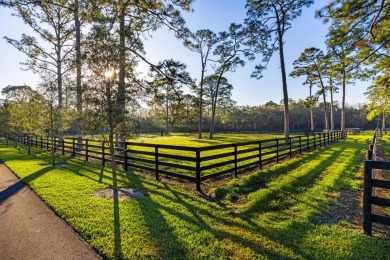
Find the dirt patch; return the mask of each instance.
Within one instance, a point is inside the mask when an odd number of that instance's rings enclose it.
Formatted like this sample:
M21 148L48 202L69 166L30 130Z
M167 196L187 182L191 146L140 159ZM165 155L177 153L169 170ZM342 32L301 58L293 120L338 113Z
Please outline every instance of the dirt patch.
M326 213L320 217L319 216L319 221L324 224L334 224L346 220L357 228L361 226L363 218L361 200L362 193L359 191L346 190L342 190L335 194L337 198L336 202L325 209Z
M145 197L145 195L141 190L133 188L118 188L118 198L121 199L130 199L141 198ZM94 197L99 198L104 198L113 199L113 197L114 193L112 188L108 188L106 189L100 190L94 193Z

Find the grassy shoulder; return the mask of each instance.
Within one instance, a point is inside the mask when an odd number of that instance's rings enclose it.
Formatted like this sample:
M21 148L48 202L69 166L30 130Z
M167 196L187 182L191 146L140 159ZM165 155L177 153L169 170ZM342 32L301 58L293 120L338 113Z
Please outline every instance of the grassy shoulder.
M241 178L233 180L226 185L215 190L220 202L208 202L199 195L180 188L138 176L132 173L119 172L119 186L136 188L146 193L144 198L120 200L116 203L109 199L100 199L93 196L94 192L111 186L112 180L109 168L104 168L75 159L61 157L60 160L70 165L65 167L48 167L49 154L35 149L33 155L27 155L24 149L19 150L1 145L0 150L0 158L25 182L30 186L63 218L88 240L91 245L107 258L142 259L258 259L267 258L290 259L353 259L386 258L390 253L390 240L379 237L368 237L350 226L346 220L331 224L320 223L319 217L327 213L326 208L333 203L342 189L359 189L361 185L359 167L370 136L359 135L350 137L344 142L322 148L311 153Z

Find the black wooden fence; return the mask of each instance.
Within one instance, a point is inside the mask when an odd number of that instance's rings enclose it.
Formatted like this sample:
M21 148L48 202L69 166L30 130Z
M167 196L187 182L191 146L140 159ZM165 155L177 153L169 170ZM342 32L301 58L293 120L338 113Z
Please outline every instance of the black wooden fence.
M138 143L134 142L121 142L115 148L117 152L115 160L127 171L129 167L154 172L157 180L161 174L187 180L196 184L196 189L200 190L202 181L219 177L228 174L232 174L236 177L242 171L257 167L261 168L265 165L274 162L278 162L285 158L290 158L296 154L301 154L339 141L347 137L345 133L339 131L330 133L319 133L290 137L287 141L282 138L200 147L191 147L171 145ZM104 142L83 139L81 146L76 138L66 138L62 141L54 137L54 147L57 153L68 155L104 165L111 160L108 144ZM51 142L49 138L35 136L7 134L6 139L11 140L34 147L51 150Z
M377 139L377 133L375 133L367 151L367 159L364 164L364 175L363 198L363 225L364 233L368 235L372 235L372 224L377 223L386 225L390 225L390 217L376 214L375 211L375 206L390 207L390 199L376 196L375 193L375 188L390 189L390 180L382 180L376 179L376 169L390 170L390 162L376 161Z

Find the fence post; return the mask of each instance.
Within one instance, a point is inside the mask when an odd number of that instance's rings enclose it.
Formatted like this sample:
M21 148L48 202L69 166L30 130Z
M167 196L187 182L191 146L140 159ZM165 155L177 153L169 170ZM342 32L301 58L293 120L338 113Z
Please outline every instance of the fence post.
M124 145L124 169L127 173L128 169L128 163L127 148L127 143L125 140Z
M234 177L237 178L237 156L238 158L237 153L237 144L233 144L234 148Z
M90 140L86 139L85 140L85 153L87 163L89 159L88 148L89 150L88 141Z
M63 138L62 142L62 146L61 151L62 149L62 155L65 155L65 138Z
M289 139L289 158L293 157L292 156L292 148L291 137L287 138Z
M102 166L105 166L105 148L104 141L102 141Z
M372 190L371 186L372 176L372 161L365 161L364 168L364 177L363 198L363 229L365 234L371 236L372 234L372 215L371 198Z
M330 133L327 133L327 142L328 146L330 143L329 139L330 135Z
M197 191L201 191L201 174L200 165L201 161L200 154L200 149L197 149L196 152L196 189Z
M367 160L372 160L373 156L373 151L371 150L367 150L366 152Z
M156 180L160 180L159 175L159 163L158 156L159 148L157 144L155 147L155 170Z
M307 150L309 153L310 149L310 135L309 134L305 137L307 137Z
M314 149L316 149L317 144L316 143L316 134L313 134L314 139L313 148Z
M299 136L299 153L302 154L302 142L301 137L303 136Z
M276 141L276 149L277 147L276 153L276 157L278 163L279 161L279 142L277 138Z
M259 147L258 149L259 153L259 166L261 170L262 168L262 142L260 141L258 141Z
M75 157L75 138L72 138L72 157Z

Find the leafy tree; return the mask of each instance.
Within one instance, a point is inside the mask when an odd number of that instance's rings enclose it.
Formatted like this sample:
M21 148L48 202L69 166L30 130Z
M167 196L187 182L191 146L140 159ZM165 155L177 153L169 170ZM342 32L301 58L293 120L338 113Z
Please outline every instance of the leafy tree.
M211 107L211 122L210 129L210 139L212 139L212 134L214 133L215 113L217 106L222 104L228 100L230 100L231 94L233 87L228 81L225 77L221 77L215 74L210 76L205 77L204 82L204 87L205 105Z
M169 120L172 126L179 118L180 109L184 107L185 103L182 89L183 85L190 87L195 83L186 70L186 65L180 62L171 59L159 63L156 67L152 67L149 75L154 78L151 84L151 91L153 95L152 103L156 104L161 107L165 103L166 132L169 132ZM171 120L169 119L171 114Z
M390 3L385 0L357 0L353 1L345 0L334 0L329 2L326 6L317 12L317 16L327 22L332 21L340 35L340 41L352 41L353 45L352 48L356 47L360 53L360 63L370 58L373 54L377 54L389 48L390 34L388 27L390 20L388 15L390 11Z
M359 65L354 54L354 42L352 38L344 34L343 31L338 28L338 24L336 22L330 26L329 33L327 38L326 43L328 47L328 55L331 62L331 66L329 68L330 73L332 74L333 78L340 82L342 93L342 101L341 126L341 130L344 131L345 129L345 110L346 88L347 84L352 83L352 79L357 77L357 73L359 72Z
M8 126L14 131L20 134L27 134L28 142L28 153L30 153L31 135L43 135L44 130L48 122L47 120L47 106L44 97L36 91L27 86L23 85L24 86L8 86L2 89L2 94L6 95L8 115L9 115L8 122Z
M202 138L203 120L203 89L204 81L207 65L209 61L209 57L212 52L213 47L217 42L217 37L215 33L207 29L202 29L204 30L199 30L194 33L187 33L189 34L184 41L184 45L192 51L199 53L201 60L201 74L198 93L199 93L199 105L198 118L199 116L198 123L198 138L200 139Z
M282 79L284 107L284 132L286 140L288 140L289 134L289 116L288 99L287 76L285 65L284 48L285 41L284 36L287 30L291 28L291 22L301 15L302 9L304 7L312 4L314 0L247 0L247 14L246 23L248 27L248 31L252 37L252 41L250 43L256 47L257 51L263 54L263 64L257 65L252 76L260 79L262 76L262 72L266 67L274 51L279 51L280 64Z
M86 124L90 129L99 130L106 139L104 133L106 128L108 135L108 139L111 161L111 165L113 177L113 189L115 194L117 194L117 188L116 169L117 171L114 137L115 132L120 133L123 138L132 134L137 126L130 118L127 107L122 107L122 98L127 102L133 101L135 97L140 95L141 88L140 87L141 83L136 79L134 69L138 61L134 56L126 56L126 77L129 81L125 86L125 91L122 92L120 84L120 78L118 74L121 59L120 48L118 48L119 36L114 33L116 29L112 20L108 19L103 19L99 22L93 23L89 34L86 39L87 53L86 65L89 71L89 83L86 89L86 102L89 106L85 110ZM119 98L118 95L124 95ZM134 44L138 43L135 40Z
M216 57L215 64L215 72L213 77L215 78L215 95L212 101L212 109L211 124L209 138L212 139L214 130L215 118L219 89L224 78L225 72L235 72L238 66L245 66L244 56L252 61L254 58L252 50L244 45L248 40L246 29L241 25L233 24L230 25L228 32L220 32L218 35L218 44L213 52L214 56Z
M12 0L8 1L2 1L1 4L11 8L15 11L14 15L21 18L25 23L32 28L37 36L31 36L23 34L20 40L12 39L5 37L8 42L21 52L27 55L28 59L23 65L37 73L44 71L52 73L56 75L58 96L58 109L62 109L63 97L63 76L73 68L70 62L73 46L71 41L73 32L72 24L73 18L68 8L63 5L63 1L33 1ZM39 43L40 39L44 44Z
M319 99L315 96L314 96L312 92L313 84L314 79L309 77L312 77L312 75L309 75L304 83L309 85L309 95L306 99L304 103L306 106L310 108L310 130L313 131L314 131L315 127L314 120L313 108L314 108L318 100Z
M142 37L159 28L165 26L176 33L178 37L183 35L185 31L184 22L180 14L179 9L189 11L192 0L173 0L131 1L121 0L114 2L107 2L106 16L112 21L116 21L114 33L118 35L118 46L119 56L118 89L117 102L121 105L123 112L118 111L118 116L124 118L126 103L125 93L129 78L126 76L128 68L127 58L129 55L134 56L151 66L156 68L156 66L147 60L144 55Z
M390 75L384 76L378 76L374 84L370 86L365 94L369 101L367 108L371 111L368 113L367 117L370 121L377 116L382 116L382 129L384 132L386 123L385 122L386 116L390 110Z
M190 94L186 94L185 96L184 94L184 115L185 115L183 119L186 126L186 131L188 134L189 130L189 126L190 122L196 120L197 113L196 112L196 108L195 110L197 100L194 96Z
M322 51L316 48L306 48L297 60L293 62L294 68L290 75L294 77L305 76L311 80L312 80L313 84L317 85L320 89L318 93L323 96L324 111L325 119L325 128L328 133L329 130L326 97L326 89L325 80L326 76L327 64L321 61L325 61L325 57Z

